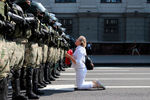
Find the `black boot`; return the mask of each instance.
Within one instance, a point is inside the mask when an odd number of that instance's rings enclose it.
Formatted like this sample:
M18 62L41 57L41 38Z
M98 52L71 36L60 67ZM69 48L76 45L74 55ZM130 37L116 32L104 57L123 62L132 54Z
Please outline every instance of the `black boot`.
M58 61L55 68L55 75L59 77L60 75L60 70L59 72L60 67L60 63Z
M38 77L37 75L38 79L38 86L37 84L38 88L42 88L46 87L46 86L41 79L41 68L39 68L37 69L38 73Z
M38 69L34 69L33 72L33 92L37 95L43 95L44 93L39 90L38 89L38 76L39 72L38 74Z
M5 79L0 79L0 100L9 100L7 99L8 91L8 85L7 78L3 78Z
M51 84L49 82L45 80L45 74L46 64L42 64L43 66L43 75L42 73L43 83L45 83L46 85Z
M11 81L13 92L12 96L12 100L28 100L25 96L21 95L20 90L20 82L19 78L20 74L20 70L15 70L15 72L14 70L12 74L13 74Z
M60 64L60 67L61 71L65 71L65 69L62 61Z
M43 79L43 83L47 85L50 84L51 84L51 83L44 80Z
M56 69L53 69L52 71L52 75L54 78L58 78L60 77L56 75Z
M58 63L59 65L60 66L56 69L60 72L61 71L60 64L60 59Z
M27 72L26 75L26 86L27 84L26 88L27 86L26 91L26 95L27 95L29 99L39 99L39 97L34 93L33 93L32 89L33 91L32 87L33 89L32 83L32 79L33 71L32 67L28 67L26 71Z
M58 70L59 66L56 70L56 75L59 76L60 76L60 71Z
M55 81L56 79L51 75L50 74L49 78L51 81Z
M44 86L38 83L37 87L38 85L38 88L44 88Z
M39 71L38 80L38 84L44 87L46 87L46 85L47 84L43 83L42 72L42 68L41 67L37 70Z
M59 66L57 69L60 73L61 70Z
M20 86L21 90L25 90L26 89L25 80L26 82L25 74L26 70L25 67L23 67L21 68L20 79L20 84L21 82Z
M58 66L59 70L57 71L65 71L64 67L63 69L63 63L61 59L59 62L59 68Z
M65 67L64 69L62 66L60 67L61 71L65 71Z
M44 80L50 84L51 84L51 82L48 76L49 76L49 64L47 62L44 69Z
M54 78L58 78L60 77L56 75L56 70L58 65L57 64L56 62L53 66L52 75Z
M50 81L55 81L55 79L52 74L53 69L49 67L49 72L48 73L49 75L48 76Z

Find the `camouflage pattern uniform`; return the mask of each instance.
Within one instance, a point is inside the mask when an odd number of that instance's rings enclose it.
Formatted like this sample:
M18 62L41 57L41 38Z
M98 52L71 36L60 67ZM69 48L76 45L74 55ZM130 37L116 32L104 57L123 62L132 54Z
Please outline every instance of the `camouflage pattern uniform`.
M8 36L7 36L10 43L8 43L8 49L12 51L13 52L11 56L10 54L10 59L12 72L12 76L11 80L13 92L12 99L15 100L19 99L26 100L28 99L25 96L21 95L20 90L20 71L23 66L24 62L25 47L25 43L29 42L28 41L27 39L29 38L31 34L31 30L24 25L26 25L28 24L21 21L19 22L14 20L15 24L15 32L14 30L13 34L8 34ZM25 17L24 13L22 9L19 5L15 4L12 4L11 10L13 10L13 12L11 12L19 16L24 17Z
M11 69L7 67L9 67L8 52L7 49L6 42L3 35L2 34L4 33L0 33L0 49L1 47L0 52L1 52L0 55L0 59L1 57L0 62L1 62L0 65L0 79L6 78L9 72L9 69ZM0 2L0 16L1 14L3 18L4 17L5 18L4 12L5 14L4 9L5 3L1 1ZM4 21L2 20L0 19L0 21Z
M10 71L9 63L8 56L8 52L6 47L5 46L5 42L0 34L0 49L1 47L0 52L0 96L1 100L7 100L7 90L8 92L7 87L8 87L7 82L7 77Z
M2 34L4 34L1 30L0 37L0 96L1 100L7 100L8 88L7 78L10 72L9 59L8 51L7 48L5 40ZM6 18L4 14L5 13L5 9L4 8L5 4L4 2L0 0L0 12L1 18L0 16L0 21L2 21L6 20ZM2 28L4 27L0 25L0 28L2 31L1 27Z
M32 11L28 13L30 13L34 14L38 21L37 20L37 25L33 26L29 24L32 24L24 19L24 18L28 16L23 13L27 10L24 6L26 5L21 6L23 3L27 3L27 0L17 0L16 4L12 4L12 6L8 7L10 4L5 3L0 1L0 13L3 17L4 15L4 5L6 5L9 9L5 10L11 12L23 18L23 20L19 21L19 22L11 18L11 22L8 16L7 15L7 20L9 23L10 21L13 26L15 26L15 30L14 30L8 34L5 33L6 37L6 39L3 38L4 33L0 33L0 87L0 98L2 98L2 100L6 100L7 98L7 78L11 68L12 76L11 80L12 84L13 94L12 100L27 100L27 98L26 98L20 94L20 80L19 81L20 75L20 70L23 69L22 75L21 79L25 78L26 80L26 95L27 95L29 99L39 99L38 94L39 94L38 87L42 86L46 86L47 82L52 83L49 81L53 81L60 76L59 72L64 70L62 69L64 56L67 49L64 49L64 45L63 47L60 39L59 41L60 35L58 28L60 28L59 25L52 26L57 22L57 19L52 13L48 18L52 20L52 24L51 22L44 23L42 19L38 16L43 13L43 7L41 7L41 11L37 6L41 6L40 3L35 3L37 2L32 1L33 6L32 4L30 7ZM44 35L42 29L44 29L49 32L45 35L45 33ZM4 21L2 20L0 15L0 30L1 28L1 20ZM42 12L38 15L37 12ZM27 75L23 74L26 70L26 74ZM3 20L6 20L5 16ZM8 26L7 29L11 29ZM48 35L48 37L45 38L46 35ZM41 40L43 41L39 41L39 37ZM8 2L11 1L11 0L6 1ZM23 7L24 8L20 8L20 6ZM34 7L38 9L33 9ZM22 81L24 85L24 82ZM29 38L29 43L28 41Z

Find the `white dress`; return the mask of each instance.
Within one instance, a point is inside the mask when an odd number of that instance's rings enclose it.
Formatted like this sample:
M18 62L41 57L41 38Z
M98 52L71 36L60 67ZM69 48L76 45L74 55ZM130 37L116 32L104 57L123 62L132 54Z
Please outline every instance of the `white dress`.
M87 71L85 64L85 59L86 51L84 47L80 46L78 46L75 51L73 55L76 61L76 64L72 63L72 67L75 69L76 73L76 84L78 89L88 89L93 87L93 82L85 82L85 79Z

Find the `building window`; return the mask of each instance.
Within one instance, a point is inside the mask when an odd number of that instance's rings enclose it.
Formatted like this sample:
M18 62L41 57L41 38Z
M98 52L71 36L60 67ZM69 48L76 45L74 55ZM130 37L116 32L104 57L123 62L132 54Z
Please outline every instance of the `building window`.
M104 19L104 33L110 33L114 34L118 33L118 19Z
M121 0L101 0L101 3L121 3Z
M55 0L55 3L76 3L76 0Z
M71 19L66 19L68 18L62 19L60 18L59 20L61 24L62 22L62 27L66 28L66 33L68 34L72 34L73 26L73 20Z
M147 3L150 3L150 0L147 0Z

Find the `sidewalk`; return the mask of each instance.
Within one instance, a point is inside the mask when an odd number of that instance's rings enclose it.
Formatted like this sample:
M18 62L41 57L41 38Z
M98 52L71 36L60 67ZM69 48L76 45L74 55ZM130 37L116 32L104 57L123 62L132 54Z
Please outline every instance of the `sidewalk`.
M120 65L118 64L123 65L129 65L127 64L133 65L131 64L138 65L150 65L150 55L144 55L138 56L124 55L94 55L90 56L93 61L94 64L97 65L118 65L116 64Z

